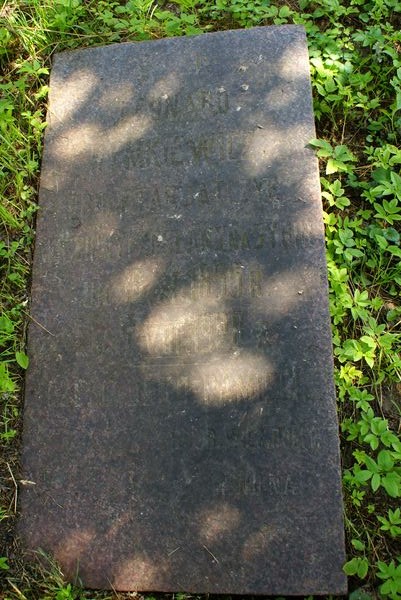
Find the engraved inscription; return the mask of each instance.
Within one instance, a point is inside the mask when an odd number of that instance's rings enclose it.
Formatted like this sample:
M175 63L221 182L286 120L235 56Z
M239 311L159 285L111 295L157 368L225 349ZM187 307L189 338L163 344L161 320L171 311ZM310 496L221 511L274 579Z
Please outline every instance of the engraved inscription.
M251 472L244 472L237 479L229 481L225 479L219 483L216 490L217 494L223 497L230 496L240 496L265 495L282 497L283 496L292 496L297 494L298 488L294 479L289 475L277 476L270 474L263 478L257 477L255 473Z
M153 181L136 183L134 188L127 188L126 193L113 199L113 207L123 222L130 217L133 206L141 205L141 212L160 210L170 219L178 219L181 209L191 206L207 206L214 205L217 201L232 198L235 202L242 203L252 197L253 201L259 201L265 203L274 202L276 209L281 203L278 187L272 177L250 178L237 177L235 184L231 181L215 179L207 181L200 181L184 175L177 185L170 182L163 185ZM110 197L100 194L83 204L77 204L75 208L81 212L74 216L74 222L79 223L85 219L85 211L102 210L109 210Z
M273 427L268 426L264 423L258 423L257 426L249 427L244 427L233 425L224 426L223 430L218 432L213 428L208 428L206 445L209 450L222 450L228 447L242 447L252 450L272 450L287 447L300 451L318 451L320 447L320 443L316 440L316 436L309 432L304 430L301 432L285 427Z
M221 349L223 344L226 349L236 344L238 337L238 317L233 315L229 317L225 312L198 315L194 321L186 320L171 322L153 322L145 328L140 328L137 339L140 347L146 352L155 356L155 350L157 355L182 356L196 355L198 359L201 354L207 354Z
M291 223L276 220L263 223L248 229L236 225L220 226L211 226L190 231L180 226L165 233L159 229L152 232L148 231L138 238L127 234L121 237L121 242L117 239L118 235L114 236L113 241L118 244L121 258L128 260L134 259L139 255L153 253L157 254L165 248L166 244L174 249L176 255L191 253L220 252L229 253L236 251L255 252L267 249L284 248L299 248L313 241L314 233L313 224L309 222L301 222Z
M22 530L29 553L42 546L61 564L67 580L81 579L88 588L174 592L181 588L199 594L249 595L334 593L341 590L331 583L341 576L340 485L336 439L327 288L317 162L307 143L314 135L305 37L301 27L261 28L98 48L59 55L54 61L49 125L44 159L32 309L35 319L29 337L32 366L27 375L24 469L37 484L22 491Z
M210 160L231 161L242 161L242 147L244 140L241 134L218 132L213 135L204 135L194 138L186 138L179 136L171 136L167 140L158 138L148 139L140 139L131 144L128 144L126 149L128 169L147 169L156 167L177 166L188 164L199 165ZM121 160L117 153L116 157Z
M212 298L218 299L229 298L243 298L247 297L254 298L262 296L263 271L259 266L255 266L248 269L240 265L234 265L233 267L225 271L215 266L211 267L207 270L199 270L195 279L191 284L190 296L192 300Z
M147 114L157 119L165 121L183 119L196 115L198 118L204 116L205 118L227 113L230 107L229 98L226 90L220 87L213 89L198 89L189 93L183 93L177 92L176 94L166 93L162 94L155 98L150 99L145 97L138 99L135 108L138 113L142 114Z

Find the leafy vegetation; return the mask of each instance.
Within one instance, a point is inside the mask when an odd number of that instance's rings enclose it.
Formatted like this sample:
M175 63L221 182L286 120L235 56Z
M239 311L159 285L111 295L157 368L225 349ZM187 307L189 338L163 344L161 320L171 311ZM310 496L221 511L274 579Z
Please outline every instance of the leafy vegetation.
M401 260L400 229L401 213L401 5L398 0L298 0L186 0L16 0L3 3L0 9L0 65L4 74L0 87L0 224L1 314L0 318L1 470L4 484L0 488L0 520L4 533L0 570L4 599L42 599L111 598L117 595L81 591L64 583L56 565L46 570L22 564L12 538L16 507L16 487L23 373L29 363L24 351L25 333L29 317L29 281L39 172L51 54L64 49L123 41L196 34L221 29L290 23L304 25L308 38L318 138L310 141L320 158L327 241L327 253L339 413L342 436L342 450L348 560L344 568L350 578L351 598L401 598L401 443L400 438L401 416Z

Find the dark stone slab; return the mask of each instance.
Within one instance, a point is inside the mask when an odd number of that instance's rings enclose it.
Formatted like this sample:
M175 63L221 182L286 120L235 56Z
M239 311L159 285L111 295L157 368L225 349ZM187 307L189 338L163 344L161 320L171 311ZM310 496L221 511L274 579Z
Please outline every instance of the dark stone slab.
M338 594L345 591L342 507L323 230L317 163L307 143L314 135L307 53L303 28L287 26L218 33L194 37L96 48L56 55L52 75L48 130L46 134L33 282L33 321L29 336L30 369L27 375L23 462L24 478L35 483L22 487L20 532L27 549L42 548L56 557L68 579L80 578L85 586L98 588L250 594Z

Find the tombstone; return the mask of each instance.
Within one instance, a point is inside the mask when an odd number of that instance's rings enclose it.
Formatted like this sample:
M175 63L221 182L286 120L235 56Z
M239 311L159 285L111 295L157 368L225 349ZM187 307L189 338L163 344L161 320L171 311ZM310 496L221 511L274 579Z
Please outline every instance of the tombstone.
M19 532L28 553L40 548L57 559L67 579L91 588L147 591L281 595L340 594L346 592L338 431L336 416L323 225L317 162L308 144L314 132L306 41L302 27L288 26L219 32L196 37L121 44L56 54L50 83L50 101L42 171L33 278L32 301L23 445L23 478L33 483L22 486Z

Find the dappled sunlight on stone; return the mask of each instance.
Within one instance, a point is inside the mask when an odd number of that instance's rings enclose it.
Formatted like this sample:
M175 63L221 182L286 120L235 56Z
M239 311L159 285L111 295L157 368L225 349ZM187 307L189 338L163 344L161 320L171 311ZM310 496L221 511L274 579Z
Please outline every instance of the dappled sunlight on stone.
M145 259L147 260L138 261L128 266L120 273L112 278L110 283L111 291L111 296L114 302L118 304L124 304L128 302L134 301L152 288L158 280L164 269L164 261L161 259Z
M239 351L230 356L218 355L211 357L207 363L194 365L190 371L190 381L193 391L200 402L207 405L219 405L229 402L243 400L259 394L274 382L274 369L266 358L246 351Z
M225 312L209 313L205 307L202 312L199 306L186 308L173 307L166 313L157 310L138 332L138 340L142 349L152 355L174 354L189 355L195 355L207 353L225 347L225 339L228 328L228 316Z
M116 152L125 146L129 142L139 139L151 128L152 121L149 117L139 114L137 115L130 116L122 120L113 128L102 132L102 138L106 143L99 153L102 156L108 156Z
M181 84L178 78L176 73L170 73L155 83L148 93L148 100L153 101L157 101L160 97L167 96L171 96L175 94L180 90Z
M238 349L239 321L238 313L227 308L227 302L240 298L252 299L261 295L263 276L261 267L256 263L246 265L234 265L228 269L216 271L212 269L199 272L190 285L180 288L170 300L161 303L153 309L149 316L136 332L136 338L141 349L151 356L176 355L199 357L215 352L226 355Z
M239 526L241 519L241 513L239 509L230 505L226 502L220 502L209 508L204 509L199 516L199 534L200 540L204 543L216 542L222 539L225 534L229 533Z
M157 566L141 555L137 555L128 559L127 559L119 565L113 579L112 584L117 590L128 591L135 589L137 589L138 583L145 588L149 585L151 586L157 573L160 579L160 574L163 569L163 565L158 562ZM135 539L132 539L132 545L135 546Z
M316 219L312 206L309 201L310 198L319 197L320 191L319 185L317 184L319 173L318 163L316 161L310 168L307 174L302 173L302 180L296 184L298 209L293 216L293 228L297 229L305 232L309 239L316 238L320 238L324 233L324 227L322 219ZM309 148L304 151L308 153L314 152ZM296 176L297 172L295 168L292 177Z
M320 284L318 271L312 268L306 269L304 268L297 271L291 270L287 271L283 271L266 279L263 283L261 297L254 300L254 307L260 312L267 315L271 319L279 319L293 311L300 303L308 300Z
M301 125L290 125L286 127L275 128L273 125L269 126L269 135L267 136L264 129L256 129L253 134L249 136L249 140L244 150L244 156L245 162L244 167L247 173L252 176L262 175L270 167L274 166L276 176L283 179L287 185L293 182L298 184L300 172L304 171L302 164L295 170L296 164L294 150L294 144L299 148L298 140L303 140L307 139L308 133L307 128ZM294 172L288 168L288 162L289 158L294 165Z
M134 88L132 83L128 82L123 82L118 85L103 90L100 95L98 102L99 106L109 110L131 106L134 98Z
M62 132L58 137L53 140L51 140L50 147L51 154L56 157L60 156L64 159L74 158L76 156L82 155L89 151L93 154L93 144L98 144L100 139L101 129L98 125L88 123L77 126L73 126ZM102 143L106 142L102 139Z
M177 290L172 298L156 306L149 316L136 332L139 346L150 355L177 353L180 347L184 355L193 354L202 354L224 349L227 351L235 349L238 335L238 326L235 315L227 307L227 300L247 297L251 299L260 295L262 283L262 271L258 263L247 265L235 265L223 271L210 269L199 272L190 285Z
M138 342L141 349L152 356L163 355L200 355L223 349L229 350L233 345L235 334L224 300L230 294L235 296L235 289L239 290L240 283L235 271L232 269L220 274L205 272L200 273L190 286L186 286L177 291L171 299L162 303L155 307L148 318L136 332Z
M305 93L305 85L310 85L305 70L305 55L303 45L298 41L293 47L289 47L283 50L283 51L277 66L277 72L283 81L289 80L292 83L293 87L297 80L301 80L303 93Z
M137 115L127 117L119 122L113 127L109 128L104 128L89 123L70 128L51 142L51 151L54 156L58 156L66 160L71 160L76 159L82 156L87 156L88 152L96 157L103 158L112 155L129 143L141 138L150 128L152 124L152 120L146 115L136 114Z
M73 72L67 79L62 82L62 93L53 95L51 99L51 109L50 116L52 127L57 128L61 123L69 120L73 123L74 115L84 104L97 85L99 81L98 77L94 74L92 70L86 69L81 69Z
M258 556L266 554L268 551L270 546L275 543L280 541L280 536L282 536L284 532L278 532L276 527L265 524L256 532L251 534L245 542L242 551L242 556L245 561L250 561L258 558Z
M279 156L282 151L282 130L275 129L271 126L269 129L269 136L266 136L264 129L257 129L250 138L244 151L245 166L250 175L255 176L262 174Z
M137 593L155 592L254 596L344 592L340 483L330 329L324 274L324 242L322 228L314 239L321 216L316 159L307 144L314 135L305 35L302 27L258 28L86 49L60 54L54 61L50 99L51 122L46 131L33 282L32 321L29 333L30 364L25 383L23 478L33 484L21 486L21 537L28 552L42 548L57 559L68 581L86 588ZM284 52L290 65L280 63Z
M184 388L192 393L201 404L216 405L232 401L238 401L258 395L270 385L274 378L274 368L262 353L248 351L240 346L241 315L227 306L229 299L241 298L256 299L261 293L263 282L260 266L252 264L248 265L235 265L223 271L201 271L190 286L186 286L177 291L172 298L156 306L144 323L136 328L135 335L138 345L149 358L163 357L175 360L167 366L159 365L158 373L149 373L149 378L161 378L173 384L178 389ZM176 363L176 357L180 357L180 361Z
M66 573L74 574L78 568L81 556L86 553L89 546L95 537L97 532L92 528L81 528L68 534L56 547L54 553L56 560L62 564Z
M299 223L301 226L307 224L309 229L312 227L322 227L322 223L321 219L316 219L310 199L320 197L320 189L318 177L319 172L318 163L313 156L313 150L305 145L304 149L296 156L297 160L290 169L283 164L279 164L276 170L277 176L281 178L286 185L292 189L294 207L292 224ZM300 139L306 138L307 132L300 126L296 132ZM295 158L294 152L288 147L288 153L282 156L283 161L288 160L292 157ZM307 170L304 165L308 165ZM322 235L320 230L318 235Z

